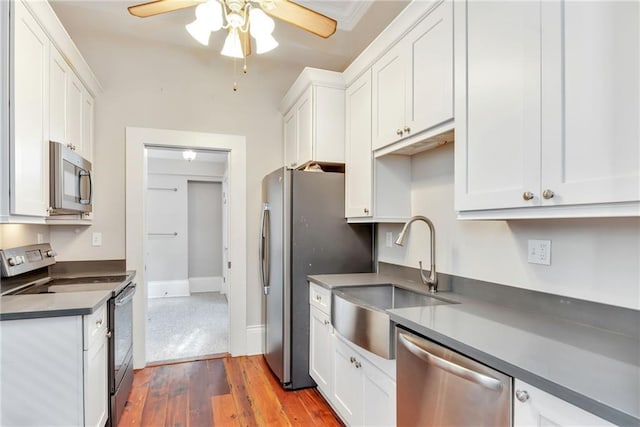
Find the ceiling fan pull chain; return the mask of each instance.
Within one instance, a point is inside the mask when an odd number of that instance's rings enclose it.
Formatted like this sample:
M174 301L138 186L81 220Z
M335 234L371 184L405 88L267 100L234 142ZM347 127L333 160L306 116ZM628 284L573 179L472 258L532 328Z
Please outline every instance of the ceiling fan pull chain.
M237 92L237 59L235 58L233 58L234 70L234 76L233 91L236 92Z

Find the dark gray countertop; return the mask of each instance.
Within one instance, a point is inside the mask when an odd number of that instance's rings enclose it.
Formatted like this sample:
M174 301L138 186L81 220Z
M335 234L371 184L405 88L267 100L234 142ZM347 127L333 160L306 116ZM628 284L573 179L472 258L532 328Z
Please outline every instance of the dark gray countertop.
M453 292L440 292L439 296L460 304L394 309L387 311L394 322L516 378L526 382L618 425L640 425L640 340L634 337L565 320L560 316L540 315L534 311L518 310ZM365 274L318 275L308 276L309 280L329 289L370 284L392 284L411 289L425 291L422 285L401 278L383 274L369 273Z
M82 315L91 314L111 297L121 290L135 275L134 271L126 271L127 278L121 282L99 283L91 284L91 290L85 290L78 292L64 292L45 294L32 294L6 295L0 297L0 320L13 320L35 318ZM73 284L59 286L73 287ZM91 276L100 275L96 273Z

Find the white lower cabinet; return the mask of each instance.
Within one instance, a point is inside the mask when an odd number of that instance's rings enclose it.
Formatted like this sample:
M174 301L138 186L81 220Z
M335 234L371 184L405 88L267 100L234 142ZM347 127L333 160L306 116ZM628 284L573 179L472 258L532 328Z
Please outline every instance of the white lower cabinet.
M365 357L354 345L341 338L338 334L334 334L333 357L334 370L333 375L333 393L330 401L347 424L353 426L394 426L396 422L396 385L395 380ZM395 361L385 361L385 364L394 365Z
M41 318L35 319L7 320L0 322L0 350L2 355L0 391L0 425L5 426L82 426L103 427L108 419L107 356L107 315L106 304L90 315Z
M327 356L331 353L333 341L333 329L330 322L330 316L314 306L310 306L310 313L310 375L318 385L318 389L327 397L331 395L331 377L333 369L332 362L332 358Z
M514 427L542 427L557 426L561 427L570 426L612 426L612 424L567 402L549 394L517 379L514 379L514 421L513 423Z

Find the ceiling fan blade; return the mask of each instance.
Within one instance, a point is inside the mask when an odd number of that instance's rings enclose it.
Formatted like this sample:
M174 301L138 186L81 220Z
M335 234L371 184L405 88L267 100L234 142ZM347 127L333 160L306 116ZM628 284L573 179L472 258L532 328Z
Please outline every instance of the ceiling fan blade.
M142 18L170 12L195 6L203 2L205 0L157 0L128 7L129 14Z
M324 38L328 38L335 33L337 26L337 21L303 6L288 0L270 0L260 4L267 14L303 29Z

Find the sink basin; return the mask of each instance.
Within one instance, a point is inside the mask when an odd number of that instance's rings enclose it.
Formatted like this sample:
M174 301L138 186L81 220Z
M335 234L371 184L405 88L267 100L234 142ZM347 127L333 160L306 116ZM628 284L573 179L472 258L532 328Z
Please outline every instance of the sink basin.
M444 299L398 287L390 284L379 285L361 286L337 289L333 290L332 313L332 323L335 329L344 337L354 343L386 359L395 359L395 340L393 324L385 310L391 309L454 304Z

